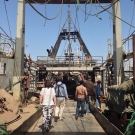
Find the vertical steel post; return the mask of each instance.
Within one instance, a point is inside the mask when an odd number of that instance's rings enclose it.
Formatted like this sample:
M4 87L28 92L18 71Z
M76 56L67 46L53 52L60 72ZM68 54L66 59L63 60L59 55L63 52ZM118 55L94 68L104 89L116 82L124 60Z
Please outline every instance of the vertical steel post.
M135 82L135 33L133 36L133 76Z
M18 7L17 20L16 37L15 55L14 62L14 70L13 83L17 83L15 82L21 81L22 77L23 75L24 77L24 45L25 29L25 0L18 0ZM21 102L24 100L24 90L21 84L22 83L18 83L18 84L12 87L13 92L13 96L16 101Z
M105 95L105 70L104 70L100 73L102 73L102 91Z
M120 21L117 17L121 18L120 11L120 1L119 1L115 3L112 8L113 8L113 15L114 13L113 20L113 48L114 64L114 74L115 78L114 80L114 84L121 84L122 72L123 63L122 50L122 36L121 23L121 19ZM117 0L113 0L114 3Z

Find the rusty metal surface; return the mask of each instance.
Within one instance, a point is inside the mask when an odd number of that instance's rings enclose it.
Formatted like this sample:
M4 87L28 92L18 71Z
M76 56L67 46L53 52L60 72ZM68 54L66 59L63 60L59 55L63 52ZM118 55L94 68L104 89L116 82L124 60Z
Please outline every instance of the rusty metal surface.
M0 123L4 123L7 124L12 121L16 119L20 116L20 114L17 102L13 99L13 98L8 92L3 89L0 89Z

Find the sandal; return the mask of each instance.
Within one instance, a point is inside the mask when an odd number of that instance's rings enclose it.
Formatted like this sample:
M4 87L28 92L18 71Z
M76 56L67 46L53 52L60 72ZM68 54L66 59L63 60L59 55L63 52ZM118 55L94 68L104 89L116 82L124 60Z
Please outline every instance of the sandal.
M49 132L50 128L48 126L46 129L46 132Z

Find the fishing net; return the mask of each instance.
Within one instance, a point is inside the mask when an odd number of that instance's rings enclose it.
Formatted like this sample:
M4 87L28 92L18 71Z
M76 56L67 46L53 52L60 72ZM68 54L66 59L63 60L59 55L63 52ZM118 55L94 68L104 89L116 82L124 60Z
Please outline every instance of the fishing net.
M131 116L130 122L129 123L127 127L124 135L135 135L135 111Z
M115 111L115 112L120 114L123 113L130 113L134 112L135 108L135 88L133 80L127 80L129 81L125 81L120 85L113 85L108 87L107 100L107 105L111 111L112 110Z
M0 135L9 135L7 131L6 125L1 123L0 124Z

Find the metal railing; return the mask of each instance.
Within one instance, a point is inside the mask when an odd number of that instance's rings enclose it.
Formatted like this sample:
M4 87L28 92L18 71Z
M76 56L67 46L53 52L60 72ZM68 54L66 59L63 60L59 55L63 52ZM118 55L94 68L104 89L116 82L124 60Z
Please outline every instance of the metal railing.
M103 56L92 56L92 59L88 59L84 56L85 57L75 56L69 56L71 57L65 56L57 56L55 59L47 56L37 56L37 62L38 64L42 64L46 66L50 66L48 67L53 66L99 66L103 64L104 60L103 61Z
M14 50L15 46L14 41L11 41L11 39L5 35L1 33L0 34L0 54L9 55L13 55Z

